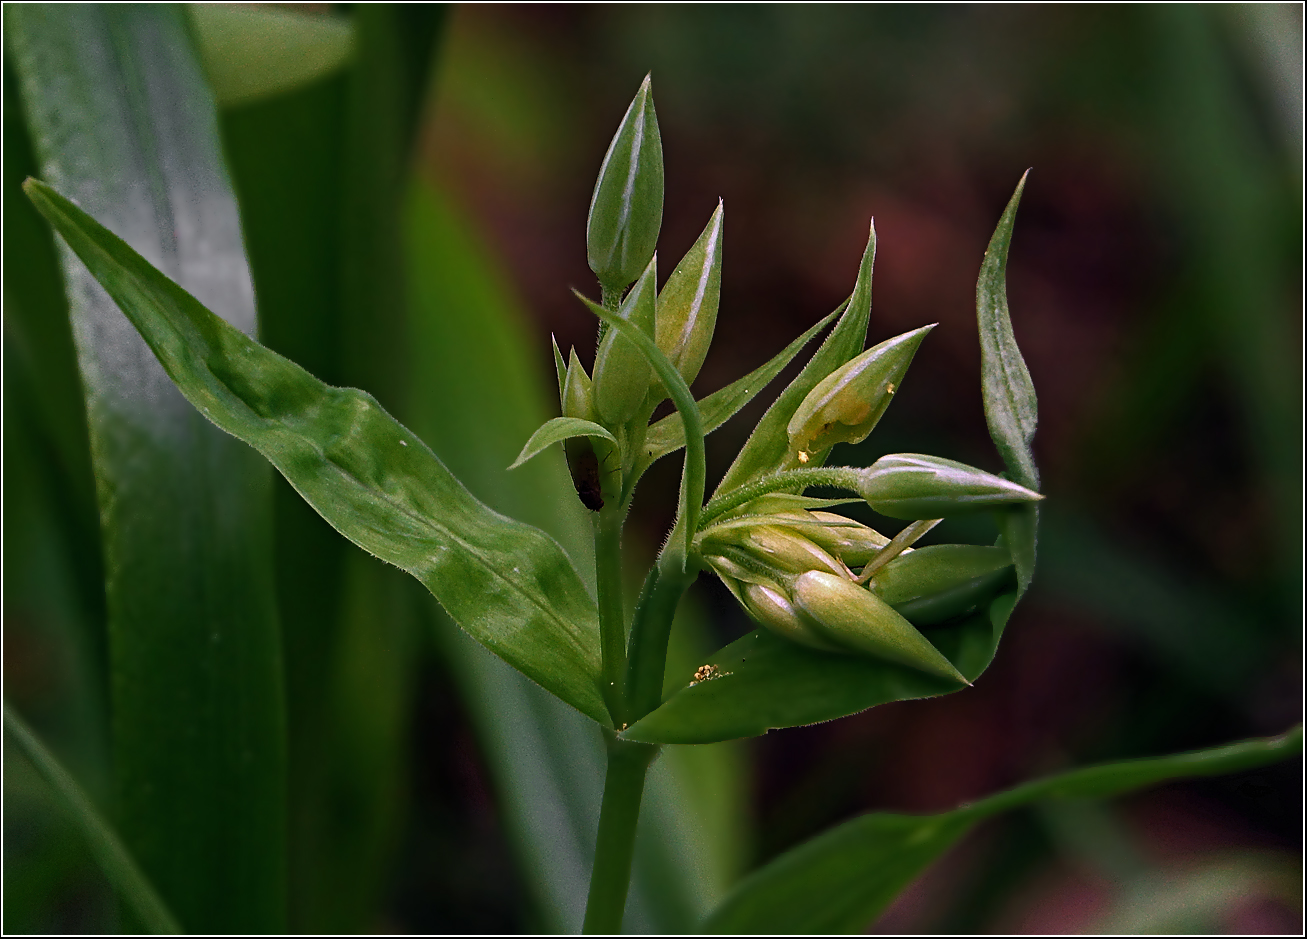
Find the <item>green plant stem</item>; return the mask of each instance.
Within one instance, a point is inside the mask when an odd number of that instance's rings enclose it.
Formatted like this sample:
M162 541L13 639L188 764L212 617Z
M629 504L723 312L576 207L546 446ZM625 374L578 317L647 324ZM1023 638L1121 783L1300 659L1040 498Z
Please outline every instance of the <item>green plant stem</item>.
M671 566L655 565L647 578L636 607L632 624L626 685L627 695L627 720L633 722L642 718L661 704L668 643L675 611L681 597L697 576L697 567L682 572L677 564Z
M636 830L647 771L658 747L618 740L610 733L606 733L608 761L595 855L583 929L585 934L616 934L620 932L630 879Z
M812 467L795 469L771 474L713 499L704 509L700 517L698 527L701 530L718 517L728 511L763 495L775 492L803 489L813 486L825 486L857 492L862 471L846 467Z
M615 501L607 503L594 517L597 593L601 645L603 694L614 726L621 727L625 722L624 674L626 667L626 634L623 607L622 548L622 531L625 512Z

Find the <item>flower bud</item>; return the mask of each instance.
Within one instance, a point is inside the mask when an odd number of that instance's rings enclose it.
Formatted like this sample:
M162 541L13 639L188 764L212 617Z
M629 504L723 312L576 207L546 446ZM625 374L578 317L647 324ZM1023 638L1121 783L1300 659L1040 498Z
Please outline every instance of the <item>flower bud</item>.
M840 647L833 644L814 631L796 612L790 602L780 590L757 584L746 584L742 590L742 603L755 622L792 641L825 651L843 651Z
M891 539L872 528L838 514L821 511L810 511L802 514L808 515L817 525L801 529L806 536L851 568L867 564Z
M963 683L968 682L948 660L917 630L902 616L869 591L844 578L819 571L812 571L796 578L792 592L792 605L799 615L830 641L850 650L906 666L929 674Z
M824 451L838 443L859 443L867 437L879 421L899 387L922 340L935 326L931 324L890 339L867 350L835 370L812 389L794 413L787 427L791 450L800 454L800 462L806 462L806 454Z
M823 570L836 575L845 575L844 571L837 560L812 541L792 531L770 526L755 527L738 536L737 544L771 567L788 574L798 574L813 570Z
M1009 480L957 462L920 454L892 454L883 457L862 472L859 492L874 510L889 517L909 520L938 518L1010 504L1040 501L1043 496Z
M607 292L616 293L637 279L654 253L661 224L663 207L663 159L660 135L651 92L651 76L646 76L610 144L597 178L587 224L587 256L589 265Z
M606 456L613 446L607 441L580 436L567 439L564 443L566 459L578 496L585 507L596 512L604 506L601 481L600 455L596 448L597 443ZM593 404L592 383L574 349L572 348L564 381L562 409L563 416L593 421L595 417Z
M610 429L618 427L634 416L643 402L650 387L652 375L651 368L639 349L616 329L609 328L605 331L596 354L594 381L594 403L601 422ZM656 302L656 256L651 258L639 280L624 300L618 314L652 336Z
M873 592L916 626L935 625L970 613L989 601L1003 588L1014 583L1012 559L1005 549L998 547L967 545L934 545L897 557L874 575L869 586Z
M721 201L698 240L677 266L659 294L655 323L655 338L659 348L685 379L687 385L692 384L702 365L712 341L719 304L722 250L723 206Z

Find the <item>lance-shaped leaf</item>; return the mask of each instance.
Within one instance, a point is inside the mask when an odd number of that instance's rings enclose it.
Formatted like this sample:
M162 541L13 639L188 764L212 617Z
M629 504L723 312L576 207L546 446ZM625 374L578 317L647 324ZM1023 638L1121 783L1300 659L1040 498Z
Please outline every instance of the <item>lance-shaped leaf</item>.
M659 294L655 325L655 338L659 347L682 375L688 385L692 385L703 363L713 338L719 305L722 256L723 205L721 201L700 237L678 264Z
M86 408L82 431L90 442L99 510L99 548L103 558L112 760L118 795L116 820L124 840L185 928L205 932L280 932L286 930L286 732L281 639L272 581L271 472L259 456L204 421L173 387L142 341L77 259L60 244L60 264ZM5 6L5 38L42 172L122 231L134 246L228 319L233 332L256 330L254 299L238 212L221 149L213 98L192 49L184 9L168 5L32 4Z
M693 672L679 676L679 689L666 697L662 705L635 723L621 735L626 738L651 743L703 743L759 735L776 728L807 725L857 713L875 705L952 693L963 688L956 680L933 676L912 668L862 656L824 652L807 648L760 628L717 651ZM974 682L990 663L1016 598L1010 593L998 597L985 610L952 625L931 630L925 637L969 681Z
M1007 468L1007 476L1030 489L1039 489L1039 476L1030 445L1037 426L1037 401L1033 383L1014 336L1006 293L1006 267L1016 212L1028 174L1027 170L1006 207L987 248L978 279L976 293L977 315L982 357L982 395L988 430ZM1033 576L1038 519L1038 506L1027 506L1006 510L999 517L1001 531L1015 561L1021 592L1025 590Z
M845 308L846 303L813 326L766 363L743 377L698 402L706 435L718 428L737 413L783 370L801 350ZM644 468L685 445L684 424L679 413L673 413L650 426L645 439Z
M540 427L525 444L521 452L509 469L515 469L552 445L574 437L600 437L617 444L616 438L605 428L593 422L581 419L566 417L559 417L550 420Z
M873 224L861 262L854 290L836 327L802 371L781 394L760 420L714 493L715 498L736 489L756 478L787 467L791 458L787 427L795 412L810 392L831 373L860 352L865 344L871 304L876 237ZM820 465L826 453L817 453L810 460L810 465Z
M650 76L646 76L610 144L597 178L587 224L587 256L589 265L608 294L623 289L637 278L653 256L662 219L663 201L663 159L659 129L653 103Z
M1280 736L1167 756L1108 763L1074 770L1021 785L950 812L922 816L874 813L849 821L785 853L742 881L708 918L702 928L708 933L795 933L826 934L864 931L876 916L931 863L981 820L1017 807L1051 799L1102 799L1177 779L1228 774L1266 766L1302 752L1302 727Z
M858 491L875 511L893 518L906 519L931 519L1014 504L1038 502L1043 496L1006 479L954 461L922 454L891 454L881 458L861 473Z
M4 730L54 792L62 806L85 839L95 861L126 905L152 934L179 934L182 929L115 830L104 818L74 777L47 748L35 733L6 702L3 707Z
M365 392L331 387L227 325L99 224L46 185L32 179L24 186L30 198L132 321L186 398L216 425L258 449L329 523L358 546L412 574L427 587L461 626L500 657L585 714L605 724L608 719L598 688L599 665L597 613L574 568L555 541L536 528L499 516L469 494L421 440L393 419Z

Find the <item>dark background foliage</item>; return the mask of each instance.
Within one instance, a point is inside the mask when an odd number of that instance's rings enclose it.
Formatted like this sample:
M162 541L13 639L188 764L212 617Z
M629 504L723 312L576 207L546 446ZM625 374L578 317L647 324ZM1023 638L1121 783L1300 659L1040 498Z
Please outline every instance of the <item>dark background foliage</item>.
M661 266L665 276L724 197L726 243L718 337L695 389L707 394L760 363L847 295L871 216L880 235L870 341L938 321L877 433L836 458L863 466L885 451L924 451L999 470L981 414L973 284L990 231L1023 170L1034 167L1017 222L1008 280L1014 324L1042 402L1036 446L1047 496L1039 569L993 666L973 690L936 700L894 704L826 725L775 732L749 743L753 865L862 810L938 811L1037 774L1090 761L1166 752L1283 730L1301 715L1302 9L1293 5L1191 6L837 6L472 6L449 12L417 134L416 167L470 217L526 313L542 371L549 368L548 334L590 358L595 325L567 288L597 292L585 263L584 224L594 175L613 128L645 72L652 71L668 174ZM1301 762L1238 776L1173 785L1111 804L1021 812L986 825L909 890L878 924L883 931L1064 931L1149 928L1143 909L1179 908L1161 927L1246 932L1300 930ZM379 903L356 915L371 929L424 932L529 929L536 922L509 851L480 744L441 657L422 648L409 692L397 695L405 736L390 808L397 835L374 844ZM5 551L5 696L70 738L97 698L94 675L80 674L52 622L74 615L41 598L80 602L59 580L67 566L42 561L63 521L19 517L25 476L5 457L6 549L21 530L24 558ZM6 775L6 929L104 929L111 905L71 834L37 828L9 809L29 796ZM651 555L670 521L678 468L667 460L646 478L628 539ZM344 356L289 334L265 338L328 380L368 386L384 403L395 374L358 372ZM690 594L722 642L749 628L723 588L704 579ZM709 479L723 471L764 405L758 404L709 438ZM229 153L240 190L240 134L258 134L258 109L228 114ZM6 433L31 414L9 376L11 333L6 313ZM991 538L983 523L951 525L941 540ZM317 91L325 123L342 89L329 80ZM307 186L338 168L289 165ZM11 104L6 74L6 188L11 180ZM331 316L348 316L350 299L323 297ZM91 775L102 762L90 744L78 768ZM249 243L257 283L261 247Z

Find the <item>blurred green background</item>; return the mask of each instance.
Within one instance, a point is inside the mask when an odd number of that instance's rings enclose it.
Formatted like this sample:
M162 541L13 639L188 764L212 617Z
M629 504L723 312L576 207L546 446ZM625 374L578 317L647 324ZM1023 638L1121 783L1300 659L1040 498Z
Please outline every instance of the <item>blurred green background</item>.
M1008 268L1013 321L1043 406L1035 445L1048 498L1035 585L1013 618L995 664L973 690L719 748L684 748L675 775L711 826L709 897L740 873L859 811L939 811L1034 775L1096 760L1167 752L1282 731L1302 715L1302 6L475 6L397 11L389 109L351 107L370 39L356 32L356 63L282 94L226 105L221 120L257 291L263 340L328 381L362 386L422 434L483 499L554 530L578 531L560 465L541 471L559 507L493 487L538 418L552 416L549 334L591 361L595 325L568 290L597 291L585 263L584 230L591 186L612 131L645 72L652 72L667 169L662 268L668 272L724 197L727 240L717 341L694 389L707 394L759 364L847 295L871 216L880 235L870 341L939 322L876 435L836 459L864 466L883 452L924 451L998 470L980 405L973 284L989 234L1022 171L1032 166ZM503 692L435 618L429 596L345 546L278 481L276 522L291 739L291 926L300 930L428 932L543 930L569 921L552 909L573 885L539 886L548 857L527 849L532 780L505 769L515 732L477 701ZM986 825L938 864L872 927L883 932L1300 932L1301 761L1234 777L1175 785L1110 804L1020 812ZM4 693L103 799L107 782L102 573L81 403L49 249L5 266ZM112 931L121 922L107 887L25 763L5 748L5 931ZM646 477L628 532L633 559L650 560L671 520L679 464L665 460ZM5 245L46 237L13 193L33 163L5 72ZM678 638L689 656L750 628L723 587L701 580ZM709 476L723 472L765 400L709 438ZM367 174L410 193L393 218L356 202ZM935 541L992 538L983 523L940 526ZM503 368L520 397L477 398L478 388ZM693 904L650 874L649 906ZM422 351L461 344L480 352L433 366ZM391 162L366 148L377 139L401 140Z

